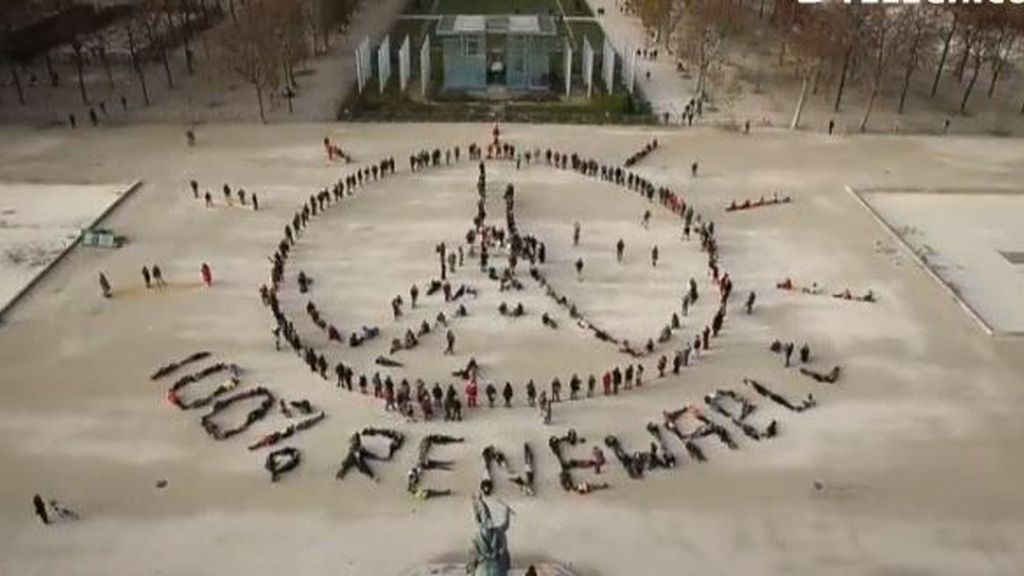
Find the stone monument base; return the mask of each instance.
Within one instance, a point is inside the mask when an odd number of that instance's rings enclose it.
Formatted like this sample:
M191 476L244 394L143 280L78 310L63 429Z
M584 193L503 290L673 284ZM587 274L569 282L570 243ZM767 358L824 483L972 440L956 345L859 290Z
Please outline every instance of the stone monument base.
M421 566L404 573L403 576L467 576L465 564L442 563ZM564 565L555 563L546 562L532 564L538 576L577 576L576 572ZM514 567L509 571L509 576L525 576L528 567Z

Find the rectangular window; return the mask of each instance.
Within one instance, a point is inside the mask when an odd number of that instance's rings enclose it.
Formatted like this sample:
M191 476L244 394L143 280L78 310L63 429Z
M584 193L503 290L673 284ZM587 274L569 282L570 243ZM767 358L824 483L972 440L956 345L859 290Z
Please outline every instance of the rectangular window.
M480 41L478 38L465 38L465 56L478 56L482 53L482 49Z

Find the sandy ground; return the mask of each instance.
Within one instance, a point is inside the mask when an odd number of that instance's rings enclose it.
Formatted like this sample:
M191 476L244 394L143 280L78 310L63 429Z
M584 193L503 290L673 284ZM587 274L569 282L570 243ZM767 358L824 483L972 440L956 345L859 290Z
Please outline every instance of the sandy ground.
M89 225L125 191L126 185L57 185L9 183L0 183L0 307L2 307L75 240L83 228ZM54 198L60 198L59 205L54 205Z
M1021 252L1024 247L1024 230L1020 225L1024 212L1024 195L1018 193L988 194L981 190L976 193L911 193L887 192L869 193L864 196L899 235L950 285L954 288L994 331L1024 333L1024 310L1018 305L1024 295L1024 267L1005 258L1004 253Z
M529 440L537 451L538 496L527 499L502 478L496 492L517 510L509 536L516 557L564 560L584 574L913 574L1017 574L1024 563L1024 508L1020 485L1022 342L986 336L843 188L1010 187L1024 177L1017 141L964 138L832 138L761 130L747 138L708 130L508 126L508 137L519 145L551 145L618 162L655 135L663 145L638 168L657 182L672 185L718 224L724 264L737 283L731 317L712 351L680 376L662 379L620 396L559 404L548 428L526 407L473 411L462 424L406 424L368 398L342 392L314 377L292 354L273 352L269 318L255 292L267 275L266 256L301 199L346 171L324 160L319 142L327 132L360 161L392 154L400 172L319 217L297 248L291 270L306 269L316 280L312 294L328 318L343 327L370 320L393 332L386 302L433 272L432 245L462 236L473 209L475 167L464 163L411 177L404 159L424 142L444 146L485 140L490 127L477 125L226 127L202 129L198 148L186 149L175 126L93 131L6 129L0 141L0 180L62 182L144 180L145 186L106 221L136 240L116 252L76 250L17 307L0 333L0 453L6 471L0 497L0 572L25 575L130 574L398 574L419 563L456 558L466 550L473 527L468 501L479 475L479 451L490 442L504 449L518 468L521 442ZM549 240L549 274L598 317L626 333L649 334L675 306L685 278L697 276L705 296L710 289L701 257L659 209L649 231L638 226L646 202L605 184L536 166L517 172L508 164L492 166L491 186L518 185L521 225ZM754 377L795 398L813 391L819 407L798 415L756 398L758 424L779 418L781 437L756 444L742 437L737 452L705 440L710 462L683 465L633 482L616 463L603 475L613 489L584 497L561 492L545 438L573 426L589 441L573 455L584 459L591 444L610 432L637 450L650 441L643 424L718 387L738 387L742 377ZM276 485L268 482L260 454L244 449L258 434L283 424L277 413L236 439L215 443L200 429L197 413L181 413L164 402L164 385L147 380L154 367L201 348L243 365L245 387L262 383L284 398L306 397L329 412L328 421L288 443L304 450L302 467ZM567 328L546 335L535 319L546 304L534 290L507 297L469 266L456 274L482 289L456 345L461 356L445 359L434 341L409 354L410 372L436 377L475 351L488 377L516 381L624 361L622 356ZM340 483L333 479L349 433L370 422L407 431L411 444L378 468L379 485L354 475ZM437 430L466 436L467 442L436 453L457 463L454 472L429 472L426 484L454 488L455 497L422 503L403 493L405 472L415 459L414 442ZM841 363L846 375L838 386L820 386L786 368L765 348L774 337L811 344L818 369ZM262 210L201 207L186 188L191 176L215 191L225 182L260 194ZM830 288L873 289L881 301L873 305L777 291L773 284L784 276ZM31 516L30 497L37 492L59 498L82 514L84 520L45 528ZM726 214L727 201L777 192L793 195L790 205ZM291 282L282 297L304 336L319 339ZM142 289L138 269L146 262L161 263L171 286L160 292ZM493 312L500 298L523 300L528 316L511 322ZM610 239L626 238L628 260L621 268L610 259ZM644 264L644 248L657 241L665 252L657 271ZM109 302L99 296L96 271L109 274L117 294ZM739 314L740 298L750 289L759 293L754 316ZM209 291L198 283L200 261L212 264L216 283ZM588 263L582 283L566 268L578 251ZM683 332L697 328L713 309L703 300ZM583 247L568 246L572 219L583 222ZM691 180L688 163L699 156L702 174ZM332 360L349 358L348 348L327 348Z

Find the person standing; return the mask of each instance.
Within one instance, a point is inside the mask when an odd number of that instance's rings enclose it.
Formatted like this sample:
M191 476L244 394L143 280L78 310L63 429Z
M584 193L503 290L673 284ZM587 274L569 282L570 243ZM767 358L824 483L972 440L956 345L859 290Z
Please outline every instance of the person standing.
M152 265L152 277L154 284L158 287L165 287L166 284L163 278L161 268L157 265Z
M251 197L252 201L253 210L258 212L259 208L259 202L256 193L252 193Z
M212 271L209 265L204 262L201 266L201 275L202 281L208 288L212 287Z
M785 367L790 367L791 363L791 358L795 347L794 343L790 342L784 346L785 363Z
M467 384L465 389L467 398L467 408L473 408L477 407L477 402L478 386L476 380L470 380Z
M50 520L47 511L45 503L40 495L36 494L33 498L33 505L34 511L44 525L50 524Z
M656 268L659 256L659 251L657 245L652 247L651 256L652 267Z
M511 407L511 403L513 398L514 392L510 382L507 381L504 386L502 393L505 407L507 408Z
M151 275L149 270L147 266L143 266L141 272L145 285L147 289L151 288Z
M99 272L99 284L101 288L102 293L105 298L111 298L111 286L107 278L103 272Z
M582 274L584 263L582 258L578 258L575 264L575 268L577 275L578 281L582 281Z
M621 263L623 259L625 245L624 240L620 238L616 245L616 257L618 262Z
M573 241L573 246L578 246L580 238L581 230L581 225L578 221L574 222Z
M456 338L453 331L450 328L446 333L446 341L447 345L444 354L446 355L450 355L454 354L454 346Z
M750 291L745 304L747 315L752 314L753 307L756 299L756 295L754 291Z

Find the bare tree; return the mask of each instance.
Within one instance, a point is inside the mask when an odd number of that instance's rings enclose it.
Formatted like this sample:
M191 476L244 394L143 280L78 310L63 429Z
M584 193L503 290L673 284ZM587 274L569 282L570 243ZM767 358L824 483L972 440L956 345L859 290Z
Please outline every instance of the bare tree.
M791 131L799 128L811 81L821 68L822 62L823 47L831 45L830 30L824 6L801 6L794 0L776 0L773 6L773 21L779 30L783 47L787 46L793 59L794 69L801 82L801 88L790 125Z
M823 57L841 62L839 66L839 75L833 107L833 111L839 112L853 64L862 45L867 12L862 6L842 4L837 3L822 7L823 25L828 26L829 34L820 38L817 49L823 52Z
M168 87L173 88L174 84L169 62L166 36L160 32L161 23L164 19L163 12L163 7L159 0L147 0L141 7L140 16L150 48L155 48L159 54L164 69Z
M281 48L282 44L278 36L277 19L279 6L271 0L249 0L243 8L237 10L235 23L217 30L216 44L219 50L218 61L228 71L251 85L256 95L260 120L266 123L265 98L280 86L282 63Z
M869 95L859 127L860 132L865 132L875 103L884 87L884 80L890 65L894 59L894 55L898 50L902 39L899 33L899 26L909 8L904 6L873 10L867 14L864 37L867 41L865 47L865 60L872 64L865 79L869 88Z
M125 20L124 25L128 43L131 65L138 78L143 97L144 105L149 106L150 100L144 69L139 60L137 40L141 25L134 11L131 16Z
M0 54L6 60L9 67L12 82L17 92L19 104L25 104L26 100L23 86L18 68L21 56L15 43L14 33L18 25L24 16L29 4L26 0L12 0L6 3L0 11Z
M1004 5L1002 12L1000 31L993 47L991 67L992 71L987 96L990 100L994 95L997 83L1000 78L1005 64L1012 53L1018 37L1024 30L1024 15L1020 10Z
M83 104L88 104L89 102L84 82L84 47L77 37L73 37L70 43L73 51L76 68L81 99Z
M955 6L945 11L949 15L948 22L946 26L943 41L943 46L931 88L930 97L934 98L936 94L947 59L952 41L959 29L960 19L960 12Z
M109 41L108 37L105 33L103 27L94 31L89 38L92 45L92 51L102 64L108 83L109 89L114 90L114 81L108 53Z
M897 34L904 38L902 43L904 47L901 51L903 58L903 74L898 109L899 115L904 112L906 100L914 73L919 69L923 57L927 54L928 48L936 38L936 15L928 6L908 6L901 16Z
M697 82L696 91L701 99L707 91L710 79L716 78L726 60L727 43L740 33L746 21L746 12L739 4L717 0L687 0L686 5L687 14L683 21L683 29L679 39L678 48L678 55L689 63L697 72Z

